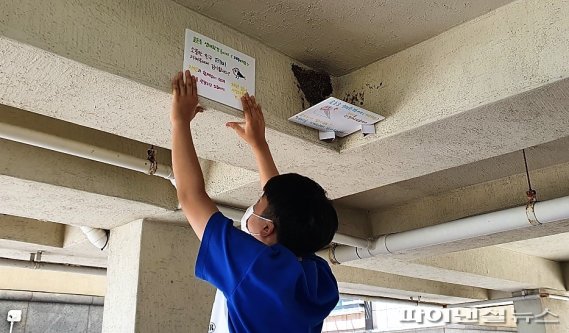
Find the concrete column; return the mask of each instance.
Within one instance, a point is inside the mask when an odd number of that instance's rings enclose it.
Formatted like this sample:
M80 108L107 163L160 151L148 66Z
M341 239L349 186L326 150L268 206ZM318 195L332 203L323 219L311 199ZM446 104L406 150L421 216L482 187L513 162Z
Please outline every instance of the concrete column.
M103 325L103 333L120 332L207 332L210 312L214 297L214 288L194 277L194 268L199 242L197 238L189 226L156 222L144 220L138 220L111 230L107 280L107 294L105 298Z
M556 299L549 297L547 298L528 299L514 302L515 317L517 318L518 333L564 333L569 332L569 301Z

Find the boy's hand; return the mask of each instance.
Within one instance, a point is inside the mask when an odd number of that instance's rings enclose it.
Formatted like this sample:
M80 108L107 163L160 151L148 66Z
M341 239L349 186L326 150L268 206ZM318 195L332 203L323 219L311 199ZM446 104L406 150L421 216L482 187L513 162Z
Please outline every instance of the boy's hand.
M188 126L197 113L203 111L202 107L198 105L197 80L195 76L191 75L189 70L185 70L185 77L186 79L184 83L184 77L182 72L179 72L172 80L173 101L170 119L172 124L180 124Z
M249 144L253 148L258 148L266 144L265 135L265 122L261 107L255 100L255 96L250 96L247 92L241 99L244 111L245 122L229 122L225 125L235 130L237 134Z

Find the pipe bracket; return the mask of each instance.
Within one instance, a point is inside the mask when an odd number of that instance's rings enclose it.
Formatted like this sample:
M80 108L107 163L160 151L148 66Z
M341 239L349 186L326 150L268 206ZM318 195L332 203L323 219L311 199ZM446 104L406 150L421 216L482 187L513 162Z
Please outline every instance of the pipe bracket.
M387 239L391 234L392 233L385 235L384 240L384 246L387 251L389 254L393 254L393 252L391 252L387 245Z
M335 257L335 250L338 244L332 243L328 250L328 254L329 260L333 265L337 265L341 264Z
M156 158L156 150L153 145L147 150L147 159L150 164L148 173L149 175L153 175L156 173L158 166L158 164Z
M533 226L537 226L542 224L537 218L535 214L535 201L531 201L533 202L528 202L528 204L526 206L526 215L528 219L528 222Z

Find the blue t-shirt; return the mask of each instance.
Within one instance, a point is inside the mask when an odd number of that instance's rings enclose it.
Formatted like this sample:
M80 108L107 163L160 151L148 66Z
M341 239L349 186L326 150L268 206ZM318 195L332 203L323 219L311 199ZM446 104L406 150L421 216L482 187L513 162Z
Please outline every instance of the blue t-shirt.
M206 226L197 258L195 269L195 276L209 282L223 292L227 300L229 328L231 333L263 333L267 332L306 333L321 332L323 321L339 301L339 295L337 283L327 262L315 255L310 255L299 260L290 250L279 244L267 246L250 235L234 227L232 221L217 211L210 219Z

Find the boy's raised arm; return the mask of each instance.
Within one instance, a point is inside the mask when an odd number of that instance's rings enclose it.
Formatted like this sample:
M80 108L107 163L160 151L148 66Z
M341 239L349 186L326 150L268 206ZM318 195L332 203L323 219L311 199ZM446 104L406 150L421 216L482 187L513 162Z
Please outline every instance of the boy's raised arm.
M204 111L198 104L197 85L196 78L186 71L185 75L186 81L181 71L172 81L173 99L172 109L170 117L172 128L172 161L177 190L178 199L185 215L197 236L201 240L209 218L218 210L215 204L207 194L205 190L205 185L202 171L199 164L190 129L190 123L198 112Z
M261 187L263 188L267 181L279 173L273 159L268 145L265 138L265 123L263 114L260 105L256 103L255 97L247 94L242 97L245 120L245 122L230 122L225 125L235 130L239 136L247 142L251 147L255 156L260 175Z

